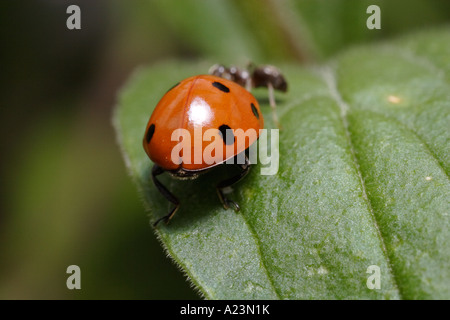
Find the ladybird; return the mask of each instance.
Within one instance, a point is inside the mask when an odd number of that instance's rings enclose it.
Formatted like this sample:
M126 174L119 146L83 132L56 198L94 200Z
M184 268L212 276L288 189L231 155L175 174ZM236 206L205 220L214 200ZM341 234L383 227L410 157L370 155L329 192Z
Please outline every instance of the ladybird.
M193 179L215 167L225 163L230 159L243 155L244 163L234 162L241 170L238 174L218 183L216 187L218 196L224 208L228 209L231 205L236 211L240 211L240 206L225 195L224 190L239 181L246 176L250 168L250 163L245 151L258 139L260 132L264 127L264 120L257 99L246 89L261 86L283 91L287 89L286 81L276 67L267 66L255 69L252 73L236 68L226 68L220 65L215 65L210 70L210 74L193 76L177 83L167 91L156 106L147 124L143 140L143 146L146 153L154 163L151 175L153 183L163 196L175 206L167 214L153 223L154 227L161 221L169 222L180 207L180 201L156 177L167 171L172 177L179 179ZM211 139L203 139L205 132L210 132L220 145L219 150L223 151L213 155L205 152ZM186 148L177 158L172 155L175 148L180 145L180 141L172 137L181 130L190 137L182 136L182 142ZM236 139L232 132L238 129L246 130L251 129L257 134L244 139ZM194 136L193 140L188 138Z
M152 170L152 179L157 189L175 206L167 215L155 221L154 226L163 220L168 223L180 206L179 201L156 177L165 172L170 173L173 177L183 179L195 179L200 174L228 160L226 155L236 156L247 149L254 143L259 135L259 130L264 128L264 120L257 100L250 92L235 82L211 75L197 75L186 79L176 84L164 95L155 108L148 122L143 140L143 146L148 156L154 163ZM192 159L200 157L201 161L184 161L180 163L172 159L172 151L179 142L172 139L173 132L178 129L185 129L198 141L191 141ZM208 129L212 129L216 134L216 139L221 139L223 146L223 158L218 161L212 162L204 156L204 151L209 141L198 140L195 130L199 130L203 133ZM245 156L245 162L239 165L242 169L239 174L219 183L216 188L219 198L226 209L232 206L238 211L239 205L226 197L223 190L242 179L248 173L250 166L247 156ZM254 129L257 134L257 138L240 140L234 139L232 129ZM202 147L195 150L193 143L199 143Z

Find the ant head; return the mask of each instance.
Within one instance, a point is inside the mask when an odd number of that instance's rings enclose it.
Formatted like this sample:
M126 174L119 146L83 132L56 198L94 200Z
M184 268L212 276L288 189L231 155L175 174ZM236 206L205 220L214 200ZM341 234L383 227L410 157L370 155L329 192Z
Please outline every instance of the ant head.
M269 83L273 86L273 88L280 91L285 92L287 91L287 83L284 77L281 73L279 69L273 66L269 65L262 65L255 68L253 72L252 78L254 87L268 87Z

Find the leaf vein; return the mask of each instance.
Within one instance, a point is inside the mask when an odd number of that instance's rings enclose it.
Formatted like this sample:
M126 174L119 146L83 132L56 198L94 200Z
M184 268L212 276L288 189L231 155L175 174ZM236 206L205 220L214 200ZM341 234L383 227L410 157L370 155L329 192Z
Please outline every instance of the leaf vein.
M344 101L337 88L337 81L334 73L330 67L325 67L319 70L319 71L327 86L331 96L337 104L340 110L340 116L345 132L346 138L351 154L353 163L359 179L361 186L363 198L367 205L368 210L374 223L374 226L380 240L380 244L385 256L386 262L393 280L395 286L401 299L402 295L399 289L398 280L391 263L385 241L381 231L370 199L367 192L365 183L356 154L349 129L349 125L347 115L350 106Z

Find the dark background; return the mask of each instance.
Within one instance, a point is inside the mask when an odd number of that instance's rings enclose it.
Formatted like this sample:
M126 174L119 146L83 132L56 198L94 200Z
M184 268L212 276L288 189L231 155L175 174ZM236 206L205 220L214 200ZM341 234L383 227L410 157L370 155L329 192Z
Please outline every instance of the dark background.
M34 0L0 1L0 175L0 299L187 299L200 297L168 258L155 237L136 190L126 172L111 123L111 113L116 101L117 92L137 66L155 64L168 59L240 63L249 59L259 63L268 63L292 61L304 64L323 61L347 46L382 40L418 29L445 24L450 21L450 3L446 1L404 0L392 1L320 0L287 1L303 17L303 21L290 21L298 30L290 29L276 1L212 1L192 0L188 1L100 0L92 1ZM370 31L364 26L367 16L365 10L369 4L379 4L382 11L382 29ZM81 7L81 30L67 30L66 25L66 9L71 3ZM80 266L82 289L71 291L66 288L66 268L73 264ZM221 11L215 6L225 6L236 14L223 16L222 21L214 21ZM250 51L235 45L235 39L252 43ZM219 42L213 30L224 36ZM252 51L258 52L257 57L251 56ZM308 35L300 40L294 37Z

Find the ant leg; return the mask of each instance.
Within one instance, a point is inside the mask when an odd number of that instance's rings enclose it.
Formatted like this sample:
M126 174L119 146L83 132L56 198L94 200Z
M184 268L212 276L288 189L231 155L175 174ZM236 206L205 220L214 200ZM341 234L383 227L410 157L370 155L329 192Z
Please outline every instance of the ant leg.
M153 226L156 227L159 222L163 220L164 220L167 225L169 221L174 215L178 209L180 204L178 199L156 178L156 176L162 174L165 170L159 166L155 164L152 169L152 179L155 185L162 195L169 201L174 204L175 204L175 207L165 216L164 216L153 223Z
M276 108L276 104L274 94L274 90L273 86L271 82L267 82L268 91L269 95L269 101L272 111L272 117L275 125L280 129L281 127L279 122Z
M240 164L242 171L238 174L237 175L225 180L220 182L216 187L216 188L219 198L225 209L229 209L230 205L234 206L235 211L239 211L240 209L239 205L235 202L227 198L223 191L223 189L227 188L236 183L246 176L248 173L250 169L250 163L248 158L246 154L245 156L245 162L244 164Z
M252 81L250 77L248 77L245 81L245 89L250 92L252 88Z

